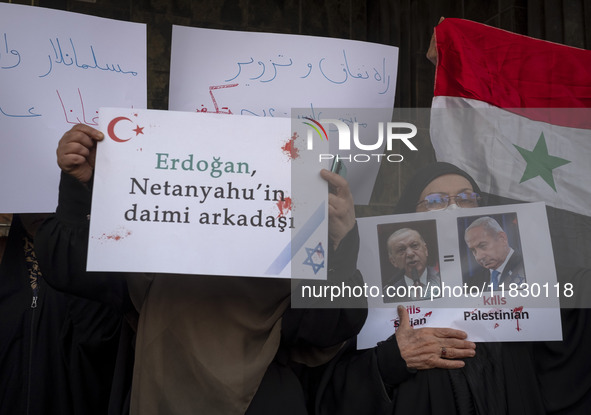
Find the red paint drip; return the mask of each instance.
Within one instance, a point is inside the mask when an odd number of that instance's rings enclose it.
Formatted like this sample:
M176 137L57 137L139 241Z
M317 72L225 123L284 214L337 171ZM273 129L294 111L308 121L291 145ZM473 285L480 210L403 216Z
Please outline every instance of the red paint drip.
M110 235L106 234L102 234L100 238L100 239L105 240L110 240L119 241L124 238L131 235L131 231L127 230L122 230L122 231L111 234Z
M520 314L523 310L523 306L519 306L521 307L515 307L512 311L515 313L520 312ZM519 325L519 320L520 319L516 318L516 329L518 332L522 330Z
M277 202L277 205L280 213L279 213L278 217L284 216L291 211L292 207L292 201L290 197L287 197L283 199L285 200L281 200Z
M299 156L299 150L295 145L295 141L298 137L298 135L295 131L291 138L286 142L284 146L281 147L284 152L288 155L290 159L297 159Z

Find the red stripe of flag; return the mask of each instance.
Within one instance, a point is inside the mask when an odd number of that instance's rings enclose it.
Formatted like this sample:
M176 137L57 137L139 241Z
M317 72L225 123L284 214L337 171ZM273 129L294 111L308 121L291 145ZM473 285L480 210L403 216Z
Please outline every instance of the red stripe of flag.
M520 108L591 108L591 51L561 45L516 34L481 24L461 19L447 18L435 29L438 54L438 62L434 95L470 98L482 101L495 106L512 110L533 119L571 126L578 126L578 121L569 120L573 115L568 111L552 111L552 120L547 120L548 111L527 111L513 110Z

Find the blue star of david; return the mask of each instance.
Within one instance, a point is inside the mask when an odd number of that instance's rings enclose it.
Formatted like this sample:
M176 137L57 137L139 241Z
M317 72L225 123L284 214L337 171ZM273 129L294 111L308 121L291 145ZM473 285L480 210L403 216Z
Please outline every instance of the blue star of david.
M324 250L320 242L315 248L305 248L308 256L307 257L303 264L311 266L315 275L322 268L324 267ZM317 254L323 260L319 263L314 261L313 255Z

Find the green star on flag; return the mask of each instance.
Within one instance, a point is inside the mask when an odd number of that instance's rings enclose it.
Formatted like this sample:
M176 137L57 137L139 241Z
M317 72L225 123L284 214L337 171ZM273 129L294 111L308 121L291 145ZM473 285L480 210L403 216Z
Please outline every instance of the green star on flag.
M549 155L544 135L542 132L536 145L532 151L523 148L514 144L514 147L519 151L521 155L527 163L526 168L520 181L520 183L539 176L556 192L556 189L554 180L552 170L569 163L571 161L554 156Z

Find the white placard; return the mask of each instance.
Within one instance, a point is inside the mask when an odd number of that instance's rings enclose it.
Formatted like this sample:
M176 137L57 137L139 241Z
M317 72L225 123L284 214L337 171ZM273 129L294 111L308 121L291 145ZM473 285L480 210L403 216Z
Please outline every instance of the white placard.
M98 127L98 110L100 106L146 107L146 26L142 24L125 22L36 7L0 3L0 116L2 150L0 154L0 175L4 178L0 183L0 212L53 212L57 205L59 170L56 163L55 152L59 138L76 123L83 123L94 127Z
M411 323L414 327L449 327L464 330L472 341L517 341L558 340L562 338L559 304L559 297L568 294L568 287L563 287L557 281L545 207L543 203L522 204L362 218L358 219L361 246L358 265L368 286L370 312L366 324L359 335L358 348L372 347L393 334L399 323L396 306L403 305L409 312ZM467 226L480 217L490 217L498 223L507 237L507 242L514 252L507 260L499 290L494 290L489 283L490 271L479 264L464 238ZM428 285L424 289L409 287L404 277L404 271L396 268L390 259L387 240L395 231L409 227L418 232L426 243Z
M88 260L88 270L277 277L326 279L324 250L327 245L327 185L316 170L302 168L299 179L307 184L304 197L292 195L291 177L292 163L307 163L304 157L293 159L288 147L292 141L291 120L287 118L275 119L218 114L201 114L185 112L100 108L100 126L106 137L98 146L94 182Z
M227 113L265 117L291 117L293 109L306 109L306 116L319 121L328 118L335 118L335 114L353 130L353 122L359 122L361 142L373 144L378 136L378 122L387 122L391 120L394 101L398 60L398 48L389 46L357 41L296 35L230 31L173 26L169 104L170 110ZM347 177L357 204L368 204L380 163L352 162L347 164ZM331 143L331 153L348 154L369 153L363 150L340 151ZM372 108L376 110L359 114L357 109ZM324 109L351 109L334 111L329 114ZM383 147L370 153L383 154Z

